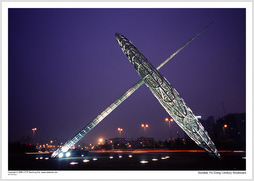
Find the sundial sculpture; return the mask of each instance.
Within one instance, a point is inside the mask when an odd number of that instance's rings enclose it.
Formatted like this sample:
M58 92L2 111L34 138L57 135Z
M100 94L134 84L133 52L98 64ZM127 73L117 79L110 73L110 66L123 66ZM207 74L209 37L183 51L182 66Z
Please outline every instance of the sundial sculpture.
M73 137L73 138L69 140L60 148L53 152L51 156L52 158L61 155L61 156L66 152L74 145L79 141L91 130L109 114L126 99L142 85L145 83L146 85L164 108L175 121L196 144L202 148L207 152L213 156L220 157L220 155L217 150L213 142L210 138L207 132L202 125L198 120L189 107L187 107L183 99L179 95L175 88L157 71L170 60L185 47L205 30L212 22L203 29L174 53L156 68L148 61L128 39L118 33L115 34L118 43L138 73L142 79L129 89L113 103Z

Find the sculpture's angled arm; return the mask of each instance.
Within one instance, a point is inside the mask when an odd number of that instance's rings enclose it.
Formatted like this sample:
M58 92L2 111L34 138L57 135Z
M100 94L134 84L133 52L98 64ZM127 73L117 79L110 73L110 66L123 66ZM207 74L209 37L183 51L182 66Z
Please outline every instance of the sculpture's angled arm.
M63 152L67 152L71 147L79 141L91 130L109 114L126 99L133 93L142 85L144 84L144 82L142 78L140 81L139 81L129 89L113 103L108 107L100 114L86 126L80 131L71 139L66 142L62 147L57 149L56 151L52 153L51 157L56 157L59 153ZM163 66L177 54L192 41L204 31L209 25L213 23L214 22L212 22L204 28L186 43L181 47L174 53L171 55L163 62L156 68L159 69Z
M175 89L153 66L139 51L128 39L116 32L116 37L118 42L124 53L128 58L130 62L134 67L140 76L144 81L146 85L164 108L168 113L175 121L196 144L203 148L206 151L213 154L218 157L221 157L217 150L213 142L210 138L207 132L202 125L198 120L189 107L188 107Z
M108 107L100 114L86 126L80 131L70 140L67 141L62 147L57 149L56 151L52 153L51 157L56 157L59 153L64 152L66 152L75 144L81 139L90 131L99 123L108 115L118 106L134 92L144 83L142 79L129 89L113 103Z
M163 66L177 54L184 48L192 41L198 36L212 24L216 21L213 21L205 27L198 33L187 42L180 48L174 53L171 55L163 62L157 67L157 71L158 70Z

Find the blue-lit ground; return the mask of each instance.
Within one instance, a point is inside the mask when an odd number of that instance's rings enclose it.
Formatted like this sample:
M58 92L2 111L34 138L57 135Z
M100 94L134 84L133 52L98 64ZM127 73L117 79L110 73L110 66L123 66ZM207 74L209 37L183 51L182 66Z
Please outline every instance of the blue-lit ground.
M246 170L246 163L245 152L221 152L222 159L216 159L209 156L203 152L190 152L146 153L99 153L80 153L80 155L72 155L69 157L56 158L52 159L50 158L50 154L36 154L9 156L9 170L81 170L151 170Z

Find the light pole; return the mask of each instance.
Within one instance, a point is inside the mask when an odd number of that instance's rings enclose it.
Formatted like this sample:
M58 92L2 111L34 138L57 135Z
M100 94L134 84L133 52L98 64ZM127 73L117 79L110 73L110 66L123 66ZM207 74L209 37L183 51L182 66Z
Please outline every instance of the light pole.
M144 129L145 135L145 139L146 137L146 128L150 127L149 126L148 124L141 124L141 127L145 128Z
M119 134L121 138L121 132L124 130L122 128L118 128Z
M174 122L173 121L172 117L171 119L165 118L165 121L169 123L170 136L170 140L172 140L172 136L171 131L170 122Z
M101 145L103 142L103 138L99 138L98 141L98 145Z
M225 129L229 126L226 124L223 125L223 131L225 139L226 137L226 133Z
M33 135L33 137L35 133L37 129L38 128L32 128Z
M34 142L34 137L35 133L37 130L37 128L32 128L32 132L33 134L32 138L32 142Z

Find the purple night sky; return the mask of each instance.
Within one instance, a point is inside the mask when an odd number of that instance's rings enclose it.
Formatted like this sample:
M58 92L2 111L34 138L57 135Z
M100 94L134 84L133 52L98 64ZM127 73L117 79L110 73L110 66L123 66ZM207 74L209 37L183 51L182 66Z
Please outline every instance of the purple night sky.
M216 119L225 115L222 104L223 101L226 113L242 113L246 111L246 27L245 9L9 9L9 60L9 73L8 77L9 85L9 141L16 141L27 135L32 136L32 128L37 126L36 138L47 142L52 139L68 140L139 80L139 76L123 53L115 39L115 32L122 34L128 38L147 58L156 67L167 58L211 21L217 21L211 26L160 70L162 74L176 89L195 115L200 115L205 119L209 116L215 116ZM166 140L169 136L169 128L164 119L169 116L147 87L144 85L124 102L95 128L82 139L84 143L93 143L101 137L108 139L118 136L117 127L123 128L122 136L128 139L144 136L144 130L140 127L141 123L150 124L146 135L155 139ZM180 131L180 137L183 137L183 131L173 122L172 129L173 137L176 137L176 131Z

